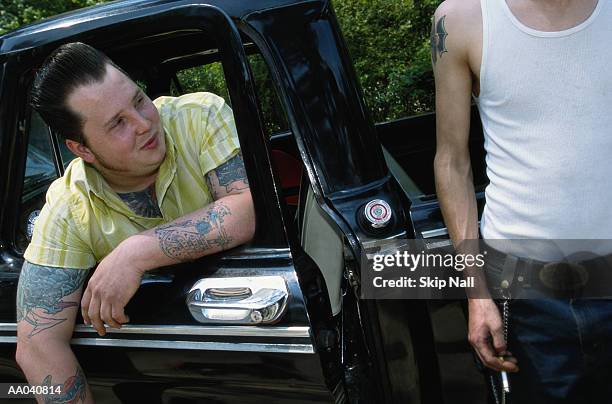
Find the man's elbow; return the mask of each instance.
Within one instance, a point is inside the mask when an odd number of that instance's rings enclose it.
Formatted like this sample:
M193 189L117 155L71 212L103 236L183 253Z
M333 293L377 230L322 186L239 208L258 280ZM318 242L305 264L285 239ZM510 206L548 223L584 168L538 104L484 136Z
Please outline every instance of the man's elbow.
M471 165L469 151L465 152L453 152L452 150L442 149L437 149L434 161L434 172L436 181L443 181L447 180L450 181L460 178L468 177L471 171Z
M45 351L44 347L40 346L36 341L32 341L26 342L18 338L15 356L16 361L20 368L26 373L31 369L36 367L39 363Z
M239 235L240 245L249 242L253 239L255 233L256 223L255 212L252 195L250 189L248 189L239 194L240 201L239 205L239 209L241 213L240 218L239 227L240 237Z
M15 359L18 365L23 369L27 366L28 354L26 349L23 344L19 342L18 341L15 355Z
M452 155L446 151L437 150L434 159L434 174L436 183L444 182L450 179L452 175L453 168L452 159Z

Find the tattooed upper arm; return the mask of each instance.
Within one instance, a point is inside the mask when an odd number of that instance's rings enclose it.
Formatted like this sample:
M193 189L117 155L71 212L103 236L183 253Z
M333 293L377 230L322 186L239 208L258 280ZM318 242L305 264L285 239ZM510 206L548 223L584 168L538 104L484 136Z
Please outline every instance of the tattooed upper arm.
M430 41L432 64L435 66L439 57L440 59L444 53L448 52L446 45L446 38L448 34L445 27L445 21L446 14L439 18L433 17L432 24Z
M89 270L58 268L36 265L25 261L20 274L16 301L17 322L27 322L30 326L29 337L56 326L76 316L76 310L72 313L68 313L65 309L74 307L78 309L80 298L74 294L80 292Z
M437 7L432 20L430 42L432 64L435 72L439 71L439 68L471 68L475 74L481 63L482 27L481 0L446 0Z
M229 194L239 193L249 188L246 172L241 152L218 167L206 174L206 179L214 199L216 200Z

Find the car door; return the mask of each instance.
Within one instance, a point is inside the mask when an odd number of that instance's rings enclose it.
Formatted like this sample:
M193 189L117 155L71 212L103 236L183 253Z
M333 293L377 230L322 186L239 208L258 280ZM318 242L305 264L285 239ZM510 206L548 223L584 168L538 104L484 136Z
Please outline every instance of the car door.
M310 219L324 251L317 255L316 242L304 244L327 278L335 271L325 258L337 254L344 258L346 284L342 297L342 348L347 394L356 401L371 402L419 402L419 368L431 361L431 344L427 339L428 320L421 303L408 301L377 301L373 299L363 299L364 271L368 271L366 254L384 240L391 242L405 239L412 229L408 218L409 202L388 170L380 143L377 137L330 2L324 1L306 1L291 7L278 7L250 14L240 24L259 47L270 64L275 65L274 77L288 110L310 190L306 198L306 216L321 217L320 221ZM367 206L385 206L386 217L374 226L368 216ZM421 352L423 363L416 365L415 352ZM340 245L329 236L333 232L340 235Z
M248 245L190 263L157 270L144 277L140 288L126 309L131 319L130 324L101 337L78 319L71 346L86 374L97 402L277 402L326 402L343 400L337 331L331 313L325 283L317 266L301 249L290 224L292 218L283 199L280 182L273 170L267 137L263 130L242 38L233 21L221 8L205 4L196 5L185 2L131 6L126 1L58 18L34 28L18 31L3 38L0 71L2 101L0 105L2 188L2 256L0 266L0 353L2 360L0 379L4 381L21 381L23 377L14 361L16 335L15 312L15 293L22 261L23 234L34 219L46 183L63 171L62 149L57 139L27 106L28 93L35 69L46 55L59 44L76 40L86 41L106 52L121 65L140 45L156 51L154 56L171 58L174 53L198 51L195 41L186 44L185 37L202 33L217 48L222 63L255 207L257 225L255 237ZM38 150L33 139L48 146L46 153Z

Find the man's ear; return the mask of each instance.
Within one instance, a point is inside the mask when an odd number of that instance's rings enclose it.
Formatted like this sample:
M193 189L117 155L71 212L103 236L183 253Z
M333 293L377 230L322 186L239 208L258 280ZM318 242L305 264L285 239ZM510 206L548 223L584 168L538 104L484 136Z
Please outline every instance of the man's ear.
M67 139L65 141L66 145L71 152L77 156L81 158L86 162L91 164L96 161L95 156L88 147L83 144L73 140Z

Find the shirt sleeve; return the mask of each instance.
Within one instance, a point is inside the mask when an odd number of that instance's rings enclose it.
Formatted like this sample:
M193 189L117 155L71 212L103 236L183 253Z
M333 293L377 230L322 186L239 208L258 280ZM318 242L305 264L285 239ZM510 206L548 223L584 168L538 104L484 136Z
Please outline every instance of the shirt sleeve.
M202 121L203 134L199 158L200 167L204 175L226 162L232 157L239 153L240 149L239 141L232 110L222 98L213 94L207 93L207 106L201 117Z
M70 197L53 200L48 199L35 223L31 241L23 257L32 264L55 267L78 269L88 269L94 267L96 262L92 251L81 239L72 215L74 204Z

